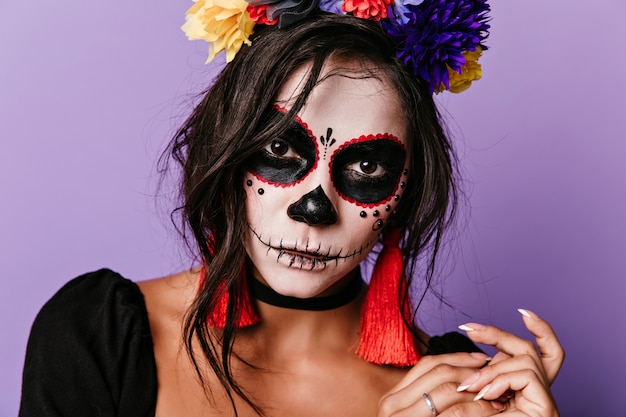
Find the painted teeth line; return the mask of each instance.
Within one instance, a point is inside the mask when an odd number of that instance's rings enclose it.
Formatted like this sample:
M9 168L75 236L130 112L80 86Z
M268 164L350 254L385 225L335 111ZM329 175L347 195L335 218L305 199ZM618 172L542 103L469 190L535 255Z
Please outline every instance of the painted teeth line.
M337 258L345 258L340 256L343 251L342 247L337 255L331 255L332 245L328 248L328 251L324 254L320 253L321 247L321 242L316 249L312 252L308 250L309 244L309 240L307 237L307 243L304 251L298 249L298 242L296 241L293 247L290 248L283 246L283 240L282 238L277 248L271 246L271 240L267 243L264 242L259 238L260 241L271 249L273 248L282 251L289 251L298 252L302 254L301 256L306 257L306 255L315 256L322 256L331 260ZM258 238L260 236L255 233ZM362 247L358 252L362 251Z
M296 259L300 258L300 264L299 268L301 271L304 267L305 262L310 262L311 266L308 270L314 270L318 264L323 265L323 269L326 269L328 260L313 259L309 258L299 255L288 253L284 251L280 251L277 257L277 263L279 262L280 258L284 255L290 256L289 267L292 267L296 260ZM338 264L338 259L335 259L336 265Z
M307 242L304 251L298 249L298 241L295 242L293 248L287 248L283 247L282 242L282 238L281 240L279 249L281 250L285 249L313 256L324 256L328 258L334 258L339 256L339 254L334 256L330 256L330 253L333 246L329 247L328 252L324 255L320 254L321 247L321 242L318 247L318 248L313 251L309 251L309 238L307 238Z
M332 245L330 246L325 254L320 253L321 249L321 241L315 250L311 252L308 248L310 243L308 237L304 251L298 249L297 240L295 243L293 248L288 248L283 245L283 239L281 238L278 247L272 246L271 243L271 236L267 242L263 241L262 237L252 228L250 228L253 233L261 243L268 247L266 254L268 255L272 249L279 251L279 257L287 251L292 251L302 253L302 255L289 253L289 255L298 256L305 258L311 261L324 262L335 260L337 265L339 259L347 260L358 255L362 254L364 250L372 245L376 240L372 240L363 245L358 249L353 250L353 252L342 256L343 248L340 248L339 252L335 255L331 255ZM321 256L329 259L312 259L307 257L306 255L315 256Z

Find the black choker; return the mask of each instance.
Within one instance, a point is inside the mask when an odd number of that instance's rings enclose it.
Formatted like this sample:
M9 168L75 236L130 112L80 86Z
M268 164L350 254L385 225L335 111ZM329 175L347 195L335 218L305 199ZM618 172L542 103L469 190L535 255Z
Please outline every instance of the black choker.
M248 281L250 294L258 300L271 305L284 308L300 310L319 311L329 310L337 308L347 304L355 299L364 285L358 270L357 272L348 284L337 293L328 296L309 298L306 299L282 295L253 278L249 273L250 278Z

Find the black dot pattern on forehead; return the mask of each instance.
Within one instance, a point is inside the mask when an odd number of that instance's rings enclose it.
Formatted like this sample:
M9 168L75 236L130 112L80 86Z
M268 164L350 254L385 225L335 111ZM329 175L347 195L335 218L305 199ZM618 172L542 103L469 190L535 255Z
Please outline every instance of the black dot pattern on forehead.
M401 182L400 184L400 188L404 189L406 187L406 183L405 182Z
M374 217L378 217L380 213L379 212L378 210L374 210L373 215Z
M263 188L259 188L258 190L258 194L261 195L265 194L264 193L264 189Z
M248 179L246 182L247 186L252 186L253 183L252 180Z
M408 175L408 169L404 169L403 171L403 175L406 175L404 176Z
M368 214L364 211L361 211L360 213L360 217L365 218L367 215Z
M327 156L327 152L329 147L330 147L336 143L336 139L332 138L332 128L328 127L326 136L325 138L322 134L320 137L320 141L324 147L323 157L321 157L325 160Z
M382 228L384 224L383 220L380 219L376 221L372 227L372 230L376 231Z
M385 207L385 211L389 211L391 210L391 206L390 205L386 205Z
M400 195L395 195L394 198L395 201L399 201L400 197Z

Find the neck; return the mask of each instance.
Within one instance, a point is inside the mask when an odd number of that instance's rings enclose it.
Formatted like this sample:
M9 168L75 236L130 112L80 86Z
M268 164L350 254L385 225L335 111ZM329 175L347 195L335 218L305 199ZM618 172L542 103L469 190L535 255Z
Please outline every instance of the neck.
M344 352L356 349L358 341L360 314L361 307L367 288L362 282L357 269L356 274L350 273L339 282L335 292L318 298L333 301L333 297L340 297L342 293L351 295L348 300L335 308L325 309L309 309L293 308L277 305L274 298L267 299L252 297L262 322L240 335L248 340L244 345L253 346L254 356L261 356L267 360L274 358L281 361L290 356L305 357L334 350ZM303 300L305 305L319 307L319 303L313 299Z
M283 295L278 293L253 277L252 273L248 273L249 290L252 297L261 302L278 307L294 310L321 311L332 310L349 303L358 296L363 286L363 281L357 268L339 282L338 288L332 288L324 294L320 296L305 299Z

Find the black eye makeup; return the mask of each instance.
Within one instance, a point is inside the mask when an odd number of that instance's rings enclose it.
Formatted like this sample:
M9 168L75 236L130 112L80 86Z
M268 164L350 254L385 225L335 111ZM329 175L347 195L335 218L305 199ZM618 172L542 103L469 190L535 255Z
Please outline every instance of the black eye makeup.
M365 207L371 207L389 200L393 197L398 186L404 167L406 152L404 147L400 141L392 135L386 134L363 136L346 143L336 150L331 159L331 172L334 185L338 193L345 199Z
M304 122L296 117L291 123L287 130L278 137L271 140L250 160L250 171L259 179L267 183L285 187L294 185L305 178L317 165L318 150L315 138ZM278 117L284 116L285 112L276 107L269 119L274 121Z

